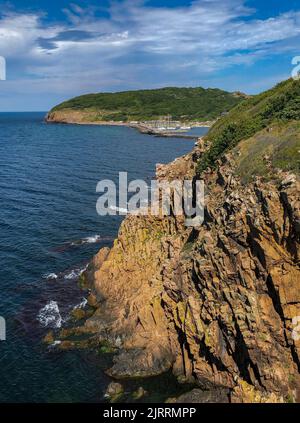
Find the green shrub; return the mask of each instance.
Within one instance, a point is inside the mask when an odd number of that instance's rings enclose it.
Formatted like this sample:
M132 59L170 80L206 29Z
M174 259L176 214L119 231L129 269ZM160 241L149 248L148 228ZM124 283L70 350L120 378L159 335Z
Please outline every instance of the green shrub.
M204 154L199 161L198 166L198 172L201 173L209 167L216 168L216 161L225 153L237 145L240 141L251 137L261 130L280 121L300 120L300 82L290 79L279 84L270 90L246 100L231 110L228 115L220 119L211 129L207 137L210 147Z

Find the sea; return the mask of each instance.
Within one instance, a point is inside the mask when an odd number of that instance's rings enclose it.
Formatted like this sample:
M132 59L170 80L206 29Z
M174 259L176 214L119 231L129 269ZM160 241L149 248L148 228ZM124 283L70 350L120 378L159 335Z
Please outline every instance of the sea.
M55 345L45 345L41 340L51 330L58 330L68 324L72 310L76 307L84 307L87 293L79 288L78 279L95 253L104 246L111 246L124 216L98 216L95 205L100 194L95 191L98 181L105 179L118 181L119 172L128 172L128 180L141 179L149 182L154 175L156 164L168 162L190 151L196 141L188 139L157 137L141 134L133 128L109 126L48 124L44 121L45 112L31 113L0 113L0 309L1 323L6 322L6 340L0 341L0 402L71 402L103 402L106 389L111 380L105 373L111 362L112 356L94 351L62 351ZM158 377L141 380L124 381L126 392L124 402L133 402L131 393L140 385L148 391L147 402L157 402L173 396L184 389L170 373ZM207 128L193 128L192 134L201 136L207 132Z

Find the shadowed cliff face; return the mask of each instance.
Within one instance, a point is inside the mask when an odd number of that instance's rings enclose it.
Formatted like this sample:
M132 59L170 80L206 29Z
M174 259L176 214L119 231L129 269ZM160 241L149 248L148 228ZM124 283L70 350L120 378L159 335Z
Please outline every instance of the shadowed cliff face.
M87 273L99 300L99 306L94 316L86 322L86 326L99 334L100 340L108 341L119 349L109 373L115 377L149 376L158 374L171 368L179 380L193 382L203 388L224 387L230 389L231 401L268 402L299 400L300 341L292 340L292 319L300 314L300 271L299 266L300 242L300 182L297 176L281 171L277 172L276 181L264 182L259 177L244 186L236 174L233 156L228 155L221 160L215 172L207 171L204 176L206 191L205 223L198 229L185 228L181 219L174 216L163 218L151 216L130 216L124 220L112 250L102 249L95 258ZM158 167L157 178L175 179L195 176L196 162L202 152L199 146L192 153L168 165Z

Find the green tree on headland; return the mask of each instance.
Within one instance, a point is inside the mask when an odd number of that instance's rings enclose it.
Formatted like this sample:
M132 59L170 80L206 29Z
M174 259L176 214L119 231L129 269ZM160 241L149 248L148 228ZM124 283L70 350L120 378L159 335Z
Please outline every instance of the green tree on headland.
M191 88L179 88L170 87L158 89L120 92L116 93L107 93L89 94L73 98L54 107L50 112L65 110L63 109L74 110L91 111L97 115L97 120L102 121L141 121L157 119L161 116L167 115L171 115L173 119L187 121L202 121L213 120L218 117L224 112L227 112L243 100L245 96L240 93L231 93L217 89Z

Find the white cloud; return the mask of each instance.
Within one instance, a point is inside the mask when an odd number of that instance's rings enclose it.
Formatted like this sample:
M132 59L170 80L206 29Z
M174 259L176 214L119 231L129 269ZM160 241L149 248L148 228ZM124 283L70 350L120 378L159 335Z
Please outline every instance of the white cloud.
M8 11L0 19L0 55L6 57L8 62L8 79L14 79L9 83L12 90L20 89L20 82L24 81L35 90L40 90L42 85L46 80L49 92L56 92L58 98L91 90L107 90L145 86L161 86L169 82L189 85L207 79L210 74L237 65L251 65L260 59L271 55L296 51L300 35L300 12L290 12L265 20L251 19L254 11L246 7L243 0L204 0L194 1L190 6L171 8L163 7L157 8L148 6L143 0L128 0L112 2L108 10L110 17L96 17L95 8L82 8L75 4L64 10L67 21L56 24L48 24L43 18L45 11L38 14L24 14Z

